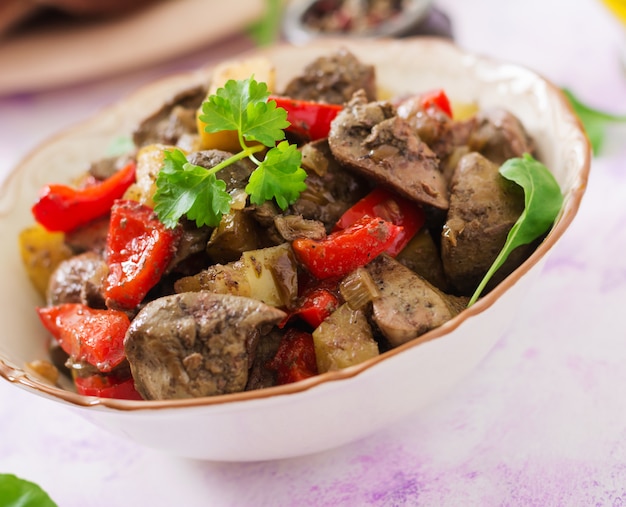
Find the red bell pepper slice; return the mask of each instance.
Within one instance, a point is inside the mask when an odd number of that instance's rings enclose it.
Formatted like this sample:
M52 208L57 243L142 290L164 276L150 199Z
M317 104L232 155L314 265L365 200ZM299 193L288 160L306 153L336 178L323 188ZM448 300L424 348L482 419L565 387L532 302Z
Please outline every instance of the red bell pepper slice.
M274 358L268 362L267 367L277 372L277 383L281 385L298 381L317 375L318 371L314 346L313 338L311 334L291 327L285 334L281 340L276 354Z
M115 200L121 198L127 189L135 180L135 163L131 162L104 181L78 189L60 184L53 184L45 186L40 193L38 200L31 209L36 221L50 231L67 232L87 223L108 213Z
M366 216L344 229L333 232L321 240L314 240L307 238L299 238L293 241L292 246L297 258L312 275L319 279L345 276L357 268L366 264L395 244L404 228L377 217Z
M452 109L448 97L443 89L435 89L420 95L421 106L425 110L434 107L442 111L451 118L453 117Z
M104 295L108 306L125 309L135 308L160 279L174 255L181 233L180 229L169 229L160 221L152 208L131 200L117 200L111 209L111 216L106 248L106 256L109 272L104 285Z
M132 377L123 378L121 379L114 375L100 375L96 374L85 377L75 376L74 383L79 394L87 396L95 396L103 398L108 398L132 400L141 400L143 399L136 389Z
M286 130L312 141L328 137L331 122L343 108L341 105L302 100L293 99L285 97L275 97L273 96L269 99L276 101L277 106L284 108L287 112L287 119L291 124Z
M402 232L397 235L396 240L385 252L395 257L422 227L425 221L425 212L421 206L382 187L377 187L347 210L340 218L334 226L334 231L345 229L365 216L378 217L403 228Z
M94 309L79 303L67 303L56 306L37 308L38 315L43 325L53 336L65 352L76 362L86 362L96 367L99 371L108 372L120 364L125 358L123 340L130 323L130 319L125 313L114 310L108 310Z
M336 310L340 303L338 296L328 289L321 287L317 287L307 292L302 298L300 303L285 319L279 326L281 328L285 326L287 322L294 318L300 318L315 329L332 313Z

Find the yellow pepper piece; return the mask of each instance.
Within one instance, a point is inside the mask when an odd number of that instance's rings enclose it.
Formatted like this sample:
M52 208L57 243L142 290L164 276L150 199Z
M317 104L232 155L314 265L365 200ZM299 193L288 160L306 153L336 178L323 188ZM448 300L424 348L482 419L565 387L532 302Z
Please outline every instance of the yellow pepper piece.
M261 57L250 58L250 59L225 62L215 67L208 92L207 97L213 94L230 80L240 80L252 77L258 82L265 82L271 92L275 87L275 69L273 65L268 59ZM199 118L203 111L199 108L196 114L196 120L201 149L218 149L231 152L239 152L241 149L236 131L222 131L214 133L205 132L206 123Z
M470 118L475 115L479 111L477 103L457 102L452 102L451 105L454 120L465 120Z
M241 147L238 138L237 131L223 131L211 133L205 131L206 123L199 118L201 112L199 109L196 117L198 132L200 136L200 144L202 150L217 149L235 153L241 151Z
M21 231L18 238L21 259L28 276L38 293L45 299L50 276L59 264L72 256L72 250L64 243L64 234L60 232L49 232L42 225L36 224Z

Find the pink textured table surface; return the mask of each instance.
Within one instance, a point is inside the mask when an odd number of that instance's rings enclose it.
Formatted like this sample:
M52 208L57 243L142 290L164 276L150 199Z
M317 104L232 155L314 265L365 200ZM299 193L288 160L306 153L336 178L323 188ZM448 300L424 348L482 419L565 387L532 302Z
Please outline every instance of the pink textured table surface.
M622 321L626 293L626 128L613 127L604 152L594 160L587 194L575 223L546 264L541 280L520 309L519 317L495 348L462 385L430 407L358 443L313 456L281 461L243 464L208 463L174 458L105 434L65 408L22 391L5 382L0 382L0 473L13 473L42 485L61 507L133 506L423 506L626 506L626 332ZM617 56L622 30L597 0L535 0L503 2L499 0L439 0L435 4L451 16L457 42L468 49L527 65L559 85L570 87L583 99L603 109L626 113L626 76ZM148 70L35 94L0 97L0 174L3 178L28 151L56 131L86 117L156 76L203 64L221 52L243 50L233 42L228 48L210 48Z

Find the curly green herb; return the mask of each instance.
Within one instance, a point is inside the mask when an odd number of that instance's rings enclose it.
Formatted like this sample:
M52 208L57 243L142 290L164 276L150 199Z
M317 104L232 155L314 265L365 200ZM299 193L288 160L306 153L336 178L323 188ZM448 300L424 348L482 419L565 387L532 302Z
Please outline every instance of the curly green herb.
M524 189L525 206L524 210L509 232L505 244L479 285L470 300L468 306L475 303L489 281L495 273L504 263L513 250L522 245L530 243L546 232L553 224L563 205L563 197L559 186L551 172L541 163L527 153L523 157L510 159L500 167L499 171L502 176L520 185Z
M175 227L181 217L185 215L199 226L206 225L217 226L223 214L229 211L232 198L226 191L226 182L217 178L216 173L239 160L249 158L257 165L245 188L252 203L259 204L272 199L283 209L292 204L306 187L305 183L306 173L301 167L301 154L297 147L283 140L285 136L284 130L291 124L287 121L287 112L270 100L267 85L251 78L237 81L231 80L203 103L200 118L206 124L205 131L212 133L223 131L237 131L242 151L209 169L191 164L179 149L166 150L164 165L157 178L157 190L154 197L155 210L161 221L168 227ZM262 160L256 156L267 150Z

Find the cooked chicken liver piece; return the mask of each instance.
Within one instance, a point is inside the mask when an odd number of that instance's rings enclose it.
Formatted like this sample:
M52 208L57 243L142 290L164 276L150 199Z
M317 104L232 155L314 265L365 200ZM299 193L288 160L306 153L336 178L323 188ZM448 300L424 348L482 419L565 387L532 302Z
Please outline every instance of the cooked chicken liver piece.
M332 153L340 163L366 177L392 189L402 195L421 204L444 210L448 208L448 196L447 183L439 168L439 160L433 151L419 137L408 121L397 116L395 108L390 102L369 102L363 92L357 92L352 99L332 123L329 138L329 143Z
M469 137L467 143L471 151L477 151L496 164L500 165L510 158L519 157L526 153L532 154L535 149L534 142L518 118L509 111L499 108L483 110L476 117L476 124Z
M376 75L374 66L360 62L353 53L343 47L331 55L319 57L305 67L302 73L291 80L287 85L284 91L284 95L296 99L338 104L348 102L356 90L363 89L370 100L376 100Z
M103 217L95 219L88 223L71 231L66 232L64 240L66 245L70 247L74 253L79 254L88 251L92 251L101 255L105 252L109 227L110 218L108 215Z
M133 133L133 141L138 148L152 144L177 145L179 141L184 135L195 134L197 130L196 121L196 112L206 96L207 90L201 86L195 86L180 92L163 104L161 108L142 121Z
M329 233L342 214L368 192L370 187L364 178L352 172L348 171L339 164L331 152L327 138L309 143L302 147L302 166L308 174L306 181L307 187L300 195L294 204L289 207L288 214L302 215L305 219L321 221Z
M327 232L323 223L317 220L304 219L301 215L277 215L274 220L274 225L276 230L285 241L290 242L300 238L306 238L316 240L320 240L327 236Z
M442 161L450 157L457 147L465 145L476 124L476 118L472 117L463 121L456 121L443 112L432 108L428 111L424 110L420 94L400 101L397 107L398 116L407 119L415 129L421 140L425 142Z
M104 180L114 175L118 171L123 168L128 164L132 162L134 158L133 154L127 153L122 155L102 158L91 163L88 170L88 174L97 180Z
M273 329L270 333L260 338L255 353L251 368L250 368L248 381L245 390L253 390L271 387L277 384L277 376L276 371L267 367L267 365L275 356L284 333L277 329Z
M248 181L250 175L256 167L251 160L246 158L230 164L219 171L219 178L225 182L227 192L238 189L244 189ZM187 158L189 163L210 169L231 157L232 153L223 150L211 149L191 153Z
M455 316L467 305L467 299L448 295L437 289L423 278L390 256L383 253L365 267L379 289L380 296L372 301L372 319L378 328L393 347L403 344L441 325Z
M505 243L509 231L524 209L524 196L522 188L501 176L499 172L499 166L477 153L473 152L461 158L452 178L450 204L447 220L443 228L441 240L442 258L445 273L451 284L458 293L464 295L471 295L486 273ZM509 263L500 270L492 281L491 286L500 281L518 264L523 253L523 248L509 258Z
M67 303L81 303L96 308L105 308L102 286L108 272L107 264L99 254L90 251L72 257L61 262L51 275L48 286L47 295L47 305L52 306Z
M269 332L272 327L286 316L284 312L253 299L204 291L185 293L162 297L149 303L140 311L132 322L125 339L125 349L137 389L145 399L169 399L208 396L238 392L245 389L254 348L260 336Z
M447 291L448 283L444 272L438 245L433 238L433 234L428 228L422 227L396 257L397 260L425 279L440 290Z

